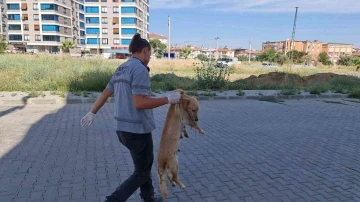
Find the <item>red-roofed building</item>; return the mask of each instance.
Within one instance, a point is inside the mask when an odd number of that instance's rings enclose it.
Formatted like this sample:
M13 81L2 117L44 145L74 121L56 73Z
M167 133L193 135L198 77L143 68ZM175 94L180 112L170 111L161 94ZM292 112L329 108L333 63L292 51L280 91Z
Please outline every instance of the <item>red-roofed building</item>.
M162 35L157 34L153 33L152 32L149 36L150 41L151 40L153 39L157 39L159 40L163 43L167 45L168 43L168 38Z

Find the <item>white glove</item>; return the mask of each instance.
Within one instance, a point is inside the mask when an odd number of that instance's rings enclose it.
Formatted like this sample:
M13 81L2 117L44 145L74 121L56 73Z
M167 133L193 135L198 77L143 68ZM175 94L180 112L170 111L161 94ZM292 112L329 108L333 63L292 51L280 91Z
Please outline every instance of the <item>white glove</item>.
M83 127L90 126L92 123L95 117L95 114L91 113L93 112L88 112L81 120L81 126Z
M167 95L168 101L168 103L172 104L176 104L180 102L180 98L181 98L180 92L176 91L173 92Z

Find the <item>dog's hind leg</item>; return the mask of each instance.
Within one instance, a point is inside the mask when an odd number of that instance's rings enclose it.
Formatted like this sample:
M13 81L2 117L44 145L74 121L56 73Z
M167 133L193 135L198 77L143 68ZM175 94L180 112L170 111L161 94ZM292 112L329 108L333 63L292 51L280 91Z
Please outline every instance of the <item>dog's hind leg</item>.
M160 184L160 188L163 200L165 200L165 199L167 195L167 190L166 181L165 176L166 178L166 173L164 167L166 166L162 167L164 166L159 166L158 171L159 178Z
M173 180L173 176L171 172L168 170L167 169L167 173L166 171L168 178L168 179L174 188L176 185L176 184Z
M178 172L179 168L178 164L177 159L174 158L169 167L170 168L168 168L172 175L172 181L176 183L180 188L184 189L185 187L178 178Z

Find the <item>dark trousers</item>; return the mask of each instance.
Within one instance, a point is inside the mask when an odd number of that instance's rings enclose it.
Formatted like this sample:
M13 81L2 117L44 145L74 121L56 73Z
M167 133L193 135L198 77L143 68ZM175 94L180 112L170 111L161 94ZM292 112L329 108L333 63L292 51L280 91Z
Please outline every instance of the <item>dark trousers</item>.
M125 202L140 186L140 194L141 198L146 198L154 196L154 189L152 183L151 174L151 170L154 159L152 133L144 134L136 134L125 132L117 132L119 140L124 146L128 148L131 154L133 161L135 169L133 174L118 187L115 192L111 195L121 202Z

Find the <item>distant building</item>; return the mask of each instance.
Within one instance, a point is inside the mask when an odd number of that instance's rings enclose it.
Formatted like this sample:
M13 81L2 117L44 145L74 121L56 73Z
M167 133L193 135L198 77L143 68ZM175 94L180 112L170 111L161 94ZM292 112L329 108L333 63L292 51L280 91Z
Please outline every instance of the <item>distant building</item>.
M338 59L343 55L351 55L353 50L353 45L351 44L337 43L323 43L319 41L315 40L316 41L294 41L294 50L299 51L306 52L308 55L312 56L313 59L317 59L320 53L322 52L326 52L329 56L331 61L336 63ZM285 54L291 51L291 40L288 39L284 41L271 42L269 41L262 44L262 49L263 51L267 50L272 49L278 52Z
M157 39L159 40L163 43L167 45L168 45L168 38L162 35L156 34L155 33L151 33L149 36L150 41L151 40L153 39Z

